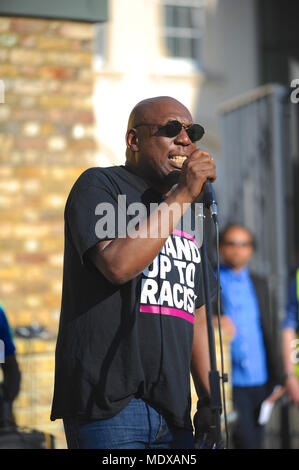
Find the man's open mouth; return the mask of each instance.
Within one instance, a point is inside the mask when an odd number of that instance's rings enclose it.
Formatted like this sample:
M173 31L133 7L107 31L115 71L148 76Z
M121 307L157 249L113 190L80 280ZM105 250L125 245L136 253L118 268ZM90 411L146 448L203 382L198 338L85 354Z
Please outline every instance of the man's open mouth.
M177 155L171 156L172 155L168 156L169 159L177 163L181 163L183 164L187 157L188 156L182 155Z

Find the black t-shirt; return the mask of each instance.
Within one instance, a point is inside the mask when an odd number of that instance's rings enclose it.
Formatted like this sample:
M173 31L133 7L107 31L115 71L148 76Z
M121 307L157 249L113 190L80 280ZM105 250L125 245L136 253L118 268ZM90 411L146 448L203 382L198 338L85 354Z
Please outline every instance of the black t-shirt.
M193 335L194 309L203 305L202 280L199 245L194 236L182 230L182 224L171 233L158 256L142 273L125 284L119 285L112 284L93 265L85 255L87 250L103 239L125 236L127 223L142 219L164 200L162 196L149 187L147 183L124 166L105 168L92 168L84 172L78 179L71 190L65 209L65 240L63 286L60 322L56 350L55 383L51 419L77 416L83 419L105 419L113 416L126 406L133 396L142 398L163 414L171 425L191 429L190 410L190 369ZM211 270L211 285L214 293L216 284ZM147 209L140 217L140 203Z

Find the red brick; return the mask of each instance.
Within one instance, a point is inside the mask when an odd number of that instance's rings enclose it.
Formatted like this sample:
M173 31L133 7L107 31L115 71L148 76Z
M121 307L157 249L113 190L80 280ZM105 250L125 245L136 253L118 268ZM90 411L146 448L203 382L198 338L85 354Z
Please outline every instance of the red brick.
M18 74L18 70L16 66L12 64L1 64L0 67L0 76L3 80L4 77L16 77Z
M95 120L94 118L94 114L92 110L66 110L50 109L48 115L50 120L54 122L63 122L67 124L80 123L93 124Z
M36 108L28 109L24 109L21 108L17 109L13 109L11 113L11 119L20 120L32 120L41 121L46 120L48 116L47 111L38 109Z
M41 65L44 61L44 57L43 52L38 50L39 49L35 49L29 50L31 49L17 48L13 48L10 52L9 57L10 55L10 60L12 63L19 64Z
M38 20L23 18L12 18L11 21L11 25L10 27L11 31L19 32L23 32L32 34L36 33L40 33L47 30L48 28L48 21L42 20Z
M17 137L15 140L15 146L16 148L21 150L26 149L37 149L41 150L46 148L46 140L40 137Z
M48 261L48 257L46 254L40 253L21 253L23 254L18 254L16 257L16 262L19 264L40 264L44 263Z
M93 39L94 37L94 27L85 23L80 23L64 22L66 23L62 23L59 31L62 37L63 36L68 38L79 39Z
M69 143L69 146L71 150L77 150L75 151L82 150L95 150L96 148L96 143L94 139L90 138L83 138L81 139L71 139Z
M61 51L48 51L43 53L43 59L46 63L50 64L70 66L79 67L86 66L90 67L92 64L92 54L88 52L79 52L75 51L73 52L67 51L69 52Z
M19 42L20 46L28 48L32 48L36 46L37 37L34 35L30 34L26 34L21 36Z
M60 37L46 36L41 36L37 38L37 46L39 49L46 50L53 50L57 51L64 50L70 50L71 48L71 43L68 39Z
M62 67L54 66L44 66L40 68L39 73L42 78L47 78L64 79L73 78L75 74L75 69L71 68Z
M61 91L62 93L78 95L91 95L93 91L93 84L89 82L67 81L61 85Z
M25 65L23 66L19 66L18 70L19 72L19 76L32 78L36 78L40 76L38 67L36 66L29 65Z
M10 19L8 18L3 18L5 17L1 18L0 19L0 32L8 31L10 27Z
M48 95L44 95L39 98L39 105L44 108L61 108L68 107L71 103L72 100L70 96L66 96L62 94L56 94Z
M8 50L5 48L0 48L0 62L5 62L7 60L8 54Z

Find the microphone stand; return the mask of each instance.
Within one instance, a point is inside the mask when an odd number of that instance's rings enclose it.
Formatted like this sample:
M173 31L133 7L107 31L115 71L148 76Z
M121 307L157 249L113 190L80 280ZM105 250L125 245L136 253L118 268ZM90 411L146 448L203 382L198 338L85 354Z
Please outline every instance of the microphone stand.
M202 245L201 249L202 257L202 268L204 288L205 305L206 311L207 328L209 347L210 365L209 378L212 416L213 414L213 428L216 442L214 442L213 448L224 448L221 429L221 422L222 404L220 386L220 376L217 368L214 329L212 319L211 297L210 288L208 268L208 261L206 245L205 223L203 223ZM217 215L217 204L213 188L211 182L207 181L204 185L204 188L202 200L204 206L210 210L211 216L216 225L218 224ZM222 380L227 381L226 373Z
M210 289L208 270L208 262L205 237L205 229L203 223L203 235L201 253L202 251L202 267L204 286L205 302L209 347L210 365L209 378L211 402L210 406L213 414L213 426L215 431L216 439L214 446L216 448L223 447L223 442L221 430L221 421L222 405L220 387L220 376L217 369L214 330L212 319L212 315Z
M209 379L211 402L211 408L213 416L213 428L215 431L215 442L212 448L224 448L221 429L221 422L222 404L220 388L220 376L217 369L215 343L214 333L214 329L212 321L212 314L210 288L208 269L208 262L205 237L205 225L203 222L203 230L201 254L202 262L202 268L204 288L204 293L206 313L210 362L211 368L209 372ZM215 194L212 186L211 181L207 180L204 185L202 195L199 199L210 212L213 220L218 229L217 210L217 204ZM226 421L225 398L224 387L223 390L224 411L225 425L227 427ZM174 183L176 183L179 172L173 172L174 179ZM227 375L223 371L222 376L223 382L227 382ZM194 207L195 213L195 217L199 217L201 215L197 213L196 202ZM222 354L222 346L220 342L221 350ZM173 187L175 190L176 184ZM218 292L219 290L219 283L218 285Z

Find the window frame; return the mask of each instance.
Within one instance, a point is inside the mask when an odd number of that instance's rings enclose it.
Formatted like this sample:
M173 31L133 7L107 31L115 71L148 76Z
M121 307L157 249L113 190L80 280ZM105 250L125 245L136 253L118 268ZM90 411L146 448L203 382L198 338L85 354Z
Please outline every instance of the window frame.
M190 61L200 66L201 64L200 43L204 32L205 20L205 0L161 0L162 16L162 39L166 50L168 51L167 58L174 60L185 60ZM183 26L171 25L167 24L167 18L165 12L167 6L172 7L179 7L198 8L198 25ZM169 47L168 42L171 39L178 42L177 53L171 51L171 47ZM190 40L189 51L187 51L188 47L183 46L183 39ZM193 52L192 38L197 43L195 47L196 53ZM185 48L186 53L180 53ZM181 45L178 43L181 39Z

